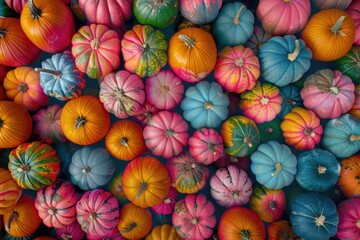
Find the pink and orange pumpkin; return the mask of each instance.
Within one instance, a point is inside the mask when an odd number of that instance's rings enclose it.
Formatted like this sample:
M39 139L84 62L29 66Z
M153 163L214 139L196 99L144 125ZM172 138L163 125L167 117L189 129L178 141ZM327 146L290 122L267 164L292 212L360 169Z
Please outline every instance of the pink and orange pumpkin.
M356 85L355 90L355 100L354 104L350 110L349 113L350 114L360 120L360 84L358 85Z
M250 90L255 87L257 79L260 77L260 66L258 58L254 54L254 52L249 48L245 48L242 44L234 47L227 47L223 48L219 54L214 71L214 76L217 81L226 91L230 92L241 93L247 90Z
M175 205L175 209L172 216L172 222L175 227L177 232L179 236L185 239L193 239L202 240L210 238L213 234L213 230L216 224L215 207L203 194L191 195L186 195L184 199L179 200Z
M71 224L67 225L62 228L56 228L56 235L58 239L63 240L81 240L84 238L85 234L80 225L77 221L75 221Z
M271 222L273 223L269 224L267 229L269 238L267 239L270 240L283 240L296 239L300 239L293 231L292 227L291 222L290 222L286 220L278 220L280 221Z
M149 102L145 100L145 101L142 105L137 115L134 116L134 119L139 122L143 126L141 127L146 127L156 113L159 112L159 109L158 109L153 105L149 103Z
M355 23L355 33L354 44L356 45L360 45L360 30L359 32L360 26L360 1L356 0L353 0L347 8L346 11L349 15L350 14L353 19Z
M245 45L246 47L251 49L254 53L256 55L257 55L259 50L265 42L266 43L273 35L269 33L268 33L260 26L254 26L253 34L252 34Z
M193 23L200 25L211 23L217 16L221 7L222 7L223 0L181 0L179 1L180 5L180 12L183 17Z
M360 197L360 181L358 176L360 175L360 155L358 154L357 154L342 160L340 163L341 167L340 175L337 183L342 193L348 198L356 197Z
M338 229L336 235L338 237L341 239L354 240L360 239L360 199L358 198L349 198L339 203L338 208L339 218L339 222Z
M8 169L2 168L0 168L0 215L3 215L11 211L16 205L22 195L22 189L17 185L16 181L12 178L11 173Z
M161 203L152 207L151 206L152 211L156 214L160 214L164 215L171 214L173 211L175 206L176 200L178 193L176 189L172 187L170 187L169 192Z

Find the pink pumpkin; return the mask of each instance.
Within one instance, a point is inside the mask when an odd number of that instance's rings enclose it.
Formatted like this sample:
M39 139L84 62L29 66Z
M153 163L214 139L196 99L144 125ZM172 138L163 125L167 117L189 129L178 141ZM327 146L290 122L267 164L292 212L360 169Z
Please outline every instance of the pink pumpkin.
M143 127L147 126L150 121L151 121L153 117L159 110L155 106L151 104L147 101L145 101L142 105L140 110L138 111L136 116L134 116L135 119L140 122L140 123Z
M321 10L333 8L342 9L346 9L351 2L352 2L352 0L316 0L312 0L312 1L315 5L317 7ZM358 1L357 0L353 0L354 1Z
M80 8L85 15L87 20L89 23L102 24L106 25L111 28L118 28L122 26L127 20L129 20L132 14L132 6L133 0L100 0L102 1L96 0L78 0Z
M171 70L161 70L159 73L146 79L145 87L146 99L149 103L154 105L157 108L161 110L170 110L174 108L179 105L182 99L182 96L184 92L184 87L181 79L174 74Z
M126 240L120 233L120 232L118 228L119 227L115 227L110 233L103 236L92 235L88 233L86 236L87 240Z
M53 184L48 186L45 188L38 190L37 195L35 201L35 206L41 219L42 219L44 224L49 227L61 228L71 224L76 221L76 205L78 200L78 196L76 192L76 189L72 183L68 182L57 181Z
M226 47L218 54L218 58L215 67L214 72L214 76L217 81L223 88L229 92L241 93L247 90L251 89L256 85L256 81L260 75L260 66L258 58L254 54L252 50L241 45L233 47Z
M21 14L21 12L24 6L28 0L5 0L6 4L12 9L16 12L20 14ZM69 1L71 0L62 0L65 4L69 4Z
M252 182L245 171L234 166L229 166L227 167L218 169L215 174L211 177L210 182L210 191L211 195L216 201L219 205L227 208L235 206L242 206L249 202L251 196L253 191L252 186Z
M97 189L85 192L76 206L77 220L85 232L96 236L103 236L109 234L117 225L119 221L119 204L116 198L108 192L101 189Z
M342 201L338 206L339 219L339 223L337 233L336 235L341 239L352 240L356 240L360 239L360 199L358 198L349 198L349 199Z
M360 45L360 0L353 0L346 10L346 12L350 14L352 17L355 23L355 33L354 44L359 45Z
M56 228L56 234L58 239L63 240L81 240L84 238L85 234L85 233L81 228L80 224L76 221L75 222L62 228Z
M356 85L355 92L355 101L350 111L349 110L349 114L350 114L360 120L360 84L358 85Z
M311 7L310 0L260 0L259 4L257 8L256 14L263 27L265 31L271 34L278 35L290 35L302 30L305 26L308 20L311 11Z
M187 145L189 137L188 130L188 126L186 122L180 114L174 112L166 111L162 111L157 113L143 130L143 136L147 147L153 154L157 156L161 156L165 158L170 158L179 154L183 151L183 148Z
M151 208L155 214L163 214L165 215L173 213L173 212L175 205L176 200L178 193L175 188L171 187L170 187L168 195L165 197L162 203Z
M215 163L218 168L223 168L229 166L234 166L240 169L242 169L246 171L248 171L250 166L251 161L250 156L244 157L235 157L230 155L224 151L222 155L220 157Z
M125 70L121 70L115 73L113 72L105 76L103 80L100 84L100 89L99 96L100 100L103 104L105 109L109 112L113 114L118 118L126 118L130 116L136 115L141 108L141 105L145 102L145 98L144 85L140 77Z
M322 69L312 74L305 80L304 85L300 93L304 106L308 109L312 110L321 118L336 118L350 110L355 100L355 93L354 95L355 87L351 79L337 70L333 71L329 69Z
M197 162L208 165L217 160L221 156L224 151L223 140L222 138L216 130L212 129L204 128L196 130L190 138L188 143L189 145L189 152Z
M266 43L272 36L272 34L268 33L260 26L255 26L254 29L252 36L249 38L245 46L248 48L252 49L252 50L256 56L257 55L259 50L265 42Z
M222 5L223 0L180 0L180 12L182 16L186 19L191 22L199 25L203 25L212 22L217 16Z
M193 194L185 196L185 198L177 202L172 217L172 222L176 229L176 230L180 237L190 240L202 240L210 238L213 234L213 230L216 224L215 212L215 208L213 204L202 194L198 194L196 195Z

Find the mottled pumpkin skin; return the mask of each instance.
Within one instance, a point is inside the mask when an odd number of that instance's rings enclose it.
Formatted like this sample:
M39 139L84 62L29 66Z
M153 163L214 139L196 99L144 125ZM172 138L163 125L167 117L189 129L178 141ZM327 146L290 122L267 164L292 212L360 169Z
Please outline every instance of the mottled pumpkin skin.
M17 185L16 181L12 178L11 173L10 171L4 168L0 168L0 215L3 215L11 211L15 206L20 198L22 194L22 189Z
M344 159L340 162L341 168L340 175L338 181L338 185L340 189L344 194L345 196L349 198L354 197L359 197L360 195L360 180L358 177L360 173L360 155L358 154L345 159Z
M219 11L222 6L223 0L180 0L180 12L183 17L188 20L196 24L203 25L201 24L206 24L212 22L218 15Z
M149 235L148 234L145 240L160 240L164 239L171 240L182 240L182 238L177 234L176 229L175 227L167 224L162 224L164 225L159 225L154 227L151 231Z
M360 6L360 1L354 0L353 0L348 7L347 6L346 12L350 14L355 22L355 35L354 44L359 46L360 44L360 31L358 31L358 30L360 26L360 16L359 12ZM340 2L342 1L337 1Z
M360 217L360 208L359 210L360 203L360 199L358 198L349 198L339 203L338 208L337 207L339 214L339 223L337 233L336 235L341 239L355 240L360 239L360 230L358 226Z

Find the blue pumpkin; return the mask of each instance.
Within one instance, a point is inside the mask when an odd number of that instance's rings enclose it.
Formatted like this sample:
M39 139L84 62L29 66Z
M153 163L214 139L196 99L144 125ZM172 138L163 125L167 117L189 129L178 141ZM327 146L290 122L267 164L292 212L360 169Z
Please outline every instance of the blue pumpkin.
M291 207L290 223L292 223L293 231L300 237L304 239L319 240L327 240L336 234L339 218L336 207L335 203L327 196L319 193L311 192L306 192L308 193L303 193L296 197Z
M324 131L322 138L322 144L325 149L333 153L336 157L341 158L346 158L351 156L356 153L360 150L360 121L354 117L348 114L345 114L336 119L332 119L327 122L325 126Z
M282 87L291 83L298 81L310 67L310 63L312 56L311 50L307 47L302 39L296 39L296 37L292 35L287 35L283 37L279 36L271 37L259 50L258 57L260 61L261 71L261 75L265 80L274 84L280 87Z
M290 84L280 88L280 94L283 100L282 104L281 105L281 110L279 114L277 116L282 119L284 119L284 116L292 110L293 108L302 106L302 99L300 93L300 88L295 85L291 84Z
M87 146L76 151L72 156L71 162L69 166L69 171L71 175L71 179L72 183L79 186L83 190L95 189L101 187L105 185L110 181L115 170L115 166L109 154L105 149L101 148L94 148Z
M211 128L215 128L219 127L222 122L226 119L229 113L228 111L229 101L228 96L224 94L221 87L218 83L214 82L210 83L206 81L202 81L195 85L188 88L185 92L185 96L181 103L181 108L184 112L183 115L185 120L189 121L194 129L198 129L204 127Z
M242 44L245 44L252 34L254 29L254 21L255 21L253 13L249 10L246 7L243 3L239 2L225 4L221 9L216 20L212 23L213 34L219 49L221 49L226 46L234 46Z
M310 191L323 192L328 190L335 185L339 177L341 168L340 164L334 155L328 151L316 148L309 151L302 152L298 157L297 168L297 172L295 176L296 180L300 186L306 190Z
M269 142L261 144L256 151L251 154L251 166L250 164L251 171L255 174L257 182L258 182L268 188L273 189L280 189L291 184L293 182L297 169L297 160L295 155L291 151L289 147L283 144L281 144L275 141L269 141Z

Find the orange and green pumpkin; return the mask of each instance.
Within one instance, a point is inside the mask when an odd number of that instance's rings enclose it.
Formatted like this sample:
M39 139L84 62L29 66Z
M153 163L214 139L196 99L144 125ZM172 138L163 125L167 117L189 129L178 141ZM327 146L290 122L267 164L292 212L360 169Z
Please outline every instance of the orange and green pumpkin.
M161 225L155 226L147 236L145 240L182 240L182 238L177 234L176 229L175 227L167 224L165 224Z
M360 155L358 154L342 160L340 163L341 167L340 174L338 181L338 185L340 189L347 198L356 197L360 197L360 177L359 179L360 173Z
M22 194L22 190L13 179L9 170L4 168L0 168L0 215L3 215L11 211L15 206L20 198Z

